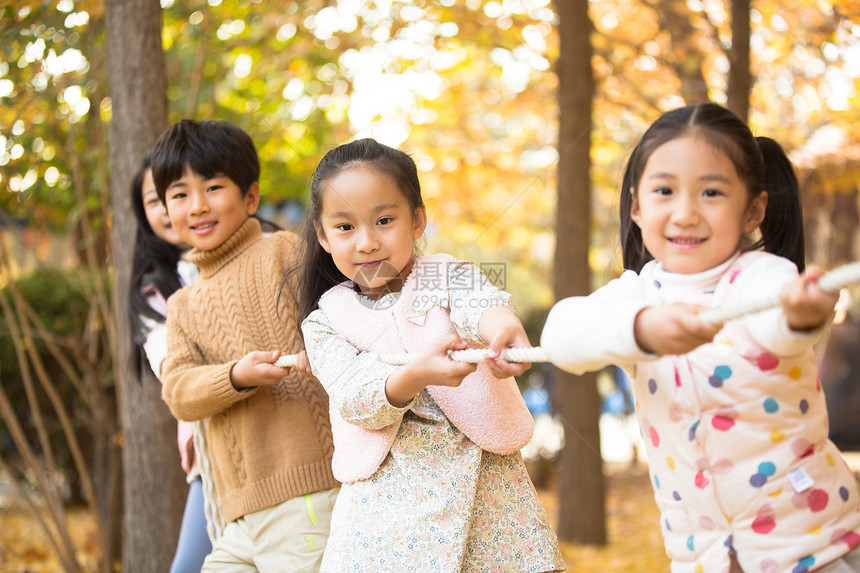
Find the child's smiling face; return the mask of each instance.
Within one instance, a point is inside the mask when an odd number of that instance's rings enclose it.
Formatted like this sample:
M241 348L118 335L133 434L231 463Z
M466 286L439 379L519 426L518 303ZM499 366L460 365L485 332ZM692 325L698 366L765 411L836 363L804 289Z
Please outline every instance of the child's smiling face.
M743 236L754 231L763 220L767 203L767 193L763 192L750 202L746 184L740 178L730 158L695 133L667 141L650 155L633 195L632 219L640 228L644 245L656 260L660 261L667 271L685 274L699 273L719 265L729 259L739 248Z
M328 181L323 191L320 218L315 225L319 242L325 251L331 254L337 268L347 277L355 282L366 296L375 299L386 293L399 291L411 269L413 258L413 242L422 235L426 224L426 215L423 205L414 211L407 198L397 185L394 178L369 166L357 166L345 170Z
M206 178L186 167L181 178L169 185L165 194L165 199L169 218L178 237L193 247L206 251L213 250L222 244L243 224L246 219L255 213L259 204L259 185L253 182L248 192L243 196L240 187L228 177L222 176Z

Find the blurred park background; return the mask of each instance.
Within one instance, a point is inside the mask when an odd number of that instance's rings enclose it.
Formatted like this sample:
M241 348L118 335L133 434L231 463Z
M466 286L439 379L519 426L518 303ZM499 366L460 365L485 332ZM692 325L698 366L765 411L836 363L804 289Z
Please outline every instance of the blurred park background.
M153 379L140 384L130 375L125 293L134 230L128 187L139 160L165 126L182 118L231 120L246 130L257 143L262 165L263 216L292 229L302 218L311 172L326 150L353 138L368 136L410 152L417 163L430 219L425 248L504 269L496 278L513 294L535 345L547 310L556 298L588 292L620 273L616 195L623 163L641 133L661 112L686 104L715 100L747 119L756 134L775 137L791 153L802 185L808 260L829 268L860 258L860 2L856 0L556 0L66 0L38 2L3 0L0 4L0 518L0 571L165 571L172 555L186 491L171 434L176 431ZM637 441L618 399L626 397L612 371L574 381L548 368L536 367L521 380L523 389L548 400L537 412L553 419L549 446L532 457L533 474L559 533L571 571L665 571L667 567L647 476L630 445ZM856 305L846 296L831 335L819 349L835 441L850 450L860 444ZM38 540L33 548L12 545L27 538Z

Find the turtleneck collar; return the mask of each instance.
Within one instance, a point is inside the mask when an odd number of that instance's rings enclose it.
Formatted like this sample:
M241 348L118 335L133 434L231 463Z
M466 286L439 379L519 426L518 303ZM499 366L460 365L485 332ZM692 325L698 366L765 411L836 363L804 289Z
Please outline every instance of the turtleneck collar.
M192 249L188 256L188 260L199 267L202 279L211 277L248 247L262 237L261 225L255 217L248 217L238 229L223 243L214 249L207 251L200 250L196 248Z
M665 296L674 297L682 293L696 293L700 295L710 295L723 276L740 255L739 251L726 261L717 266L699 273L689 274L683 274L666 271L660 262L656 261L653 273L654 282Z

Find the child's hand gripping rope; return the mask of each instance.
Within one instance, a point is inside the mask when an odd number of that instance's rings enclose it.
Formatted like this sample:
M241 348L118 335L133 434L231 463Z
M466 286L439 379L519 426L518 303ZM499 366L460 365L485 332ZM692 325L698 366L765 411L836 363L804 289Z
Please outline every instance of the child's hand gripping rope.
M699 316L701 320L716 325L747 315L763 311L780 305L781 291L761 298L747 300L735 305L703 311ZM818 287L829 293L836 293L842 288L860 281L860 262L855 262L840 267L818 277ZM544 349L540 347L521 347L503 349L499 357L510 362L552 362ZM468 349L449 352L449 359L469 363L480 363L488 354L490 349ZM411 357L407 354L391 354L379 357L382 361L395 365L405 365ZM297 355L283 355L274 364L283 368L295 366Z
M271 363L274 366L280 368L294 368L307 378L315 378L310 365L306 352L303 350L296 354L289 355L285 354L281 354L275 361ZM284 376L282 372L280 376Z

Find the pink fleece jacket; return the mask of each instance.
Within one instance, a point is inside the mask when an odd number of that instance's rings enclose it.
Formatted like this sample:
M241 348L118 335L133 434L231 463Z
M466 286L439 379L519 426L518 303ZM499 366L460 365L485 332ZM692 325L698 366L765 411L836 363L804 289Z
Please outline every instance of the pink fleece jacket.
M433 281L416 279L432 274L422 270L437 269L455 261L451 256L442 254L417 258L398 300L391 308L383 310L371 309L362 304L349 282L334 287L321 297L318 307L326 313L336 331L360 351L387 354L419 351L432 341L457 333L449 317L447 276L444 272ZM466 377L459 387L428 386L427 391L452 423L482 449L501 455L512 454L527 444L533 433L533 421L514 379L496 379L484 365L479 365L476 371ZM399 428L399 421L381 429L371 430L348 423L342 418L334 404L329 405L335 449L333 460L333 473L339 481L347 483L368 478L377 470L386 456Z

